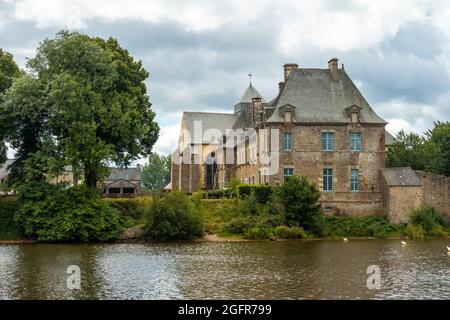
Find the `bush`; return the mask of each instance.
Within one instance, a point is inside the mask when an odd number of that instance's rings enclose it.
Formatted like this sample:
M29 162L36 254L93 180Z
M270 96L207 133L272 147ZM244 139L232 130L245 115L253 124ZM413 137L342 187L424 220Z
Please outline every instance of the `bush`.
M282 239L302 239L307 238L307 234L306 233L301 227L295 227L279 226L275 228L274 235Z
M239 186L238 187L238 194L240 198L244 199L248 197L253 194L255 195L257 203L264 204L264 205L271 201L273 192L273 187L268 185L241 185Z
M121 214L119 210L112 207L100 198L98 190L94 190L83 186L67 188L61 185L52 185L44 183L33 183L22 188L22 192L26 191L30 192L23 195L24 204L17 213L15 218L18 224L23 227L26 235L34 237L41 241L79 241L83 242L94 241L110 241L116 239L122 229L132 225L131 220Z
M320 197L320 193L315 184L311 183L304 177L293 176L287 179L281 186L276 189L276 200L281 206L285 214L286 225L291 226L299 226L317 235L321 235L324 227L322 214L320 210L320 205L319 201Z
M249 229L256 227L257 223L255 219L251 217L238 217L240 218L235 218L225 224L222 231L227 233L244 235Z
M0 240L19 240L23 238L23 233L21 229L17 224L14 219L15 214L19 210L21 206L20 202L17 198L13 197L6 196L2 197L0 195Z
M200 199L191 199L183 193L176 192L172 192L163 197L155 198L146 213L146 219L145 234L150 240L159 241L184 240L189 240L203 236L203 215Z
M350 216L346 217L340 216L330 216L326 218L326 225L327 233L332 236L339 237L349 236L354 237L387 237L399 231L399 227L392 225L386 217L372 216L359 217L357 216Z
M113 199L105 199L104 201L108 202L112 207L119 209L122 213L123 214L130 217L136 221L137 221L142 218L144 210L144 206L140 204L138 200L132 199L117 199L111 198Z
M225 196L225 192L222 190L211 190L206 192L206 198L209 199L223 199Z
M443 238L447 236L448 236L448 232L440 225L434 225L431 231L431 236L436 237Z
M258 226L260 227L254 227L247 230L244 236L245 239L254 240L266 240L271 238L272 236L272 231L270 228L262 226Z
M414 225L421 225L426 234L432 236L433 234L433 228L436 228L438 226L447 227L447 224L442 216L438 213L431 207L425 206L416 209L412 212L411 217L411 223Z
M414 239L424 239L425 235L425 232L422 226L420 225L407 225L404 232L407 237Z

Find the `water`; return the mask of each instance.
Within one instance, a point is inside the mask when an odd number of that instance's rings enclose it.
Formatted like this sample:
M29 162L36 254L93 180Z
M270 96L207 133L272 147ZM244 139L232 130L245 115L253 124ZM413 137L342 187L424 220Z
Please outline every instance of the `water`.
M356 240L346 243L335 241L238 242L217 243L213 242L160 244L50 245L0 245L0 298L5 299L333 299L450 299L450 259L446 248L450 240L408 241L407 247L402 247L399 240ZM82 274L80 290L67 290L67 272L68 265L79 265ZM381 290L369 290L366 285L368 276L366 268L370 265L378 265L381 269Z

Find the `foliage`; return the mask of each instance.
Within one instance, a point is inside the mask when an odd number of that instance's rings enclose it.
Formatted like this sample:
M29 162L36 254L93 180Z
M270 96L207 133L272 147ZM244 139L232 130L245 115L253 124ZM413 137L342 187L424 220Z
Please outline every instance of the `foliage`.
M16 152L14 161L11 166L8 182L10 186L24 180L25 168L25 161L40 150L46 142L49 142L49 132L46 126L49 115L49 110L45 104L45 93L46 89L40 81L29 76L24 76L14 82L11 87L3 96L2 102L0 106L0 139L9 143ZM49 152L45 152L46 157L50 156ZM39 174L43 177L43 171Z
M143 218L144 210L145 206L135 199L126 199L114 198L112 199L105 199L104 201L108 202L111 206L120 210L123 215L131 217L134 221L139 221Z
M277 226L274 231L274 235L282 239L303 239L308 237L307 233L305 232L303 228L299 227L297 227Z
M387 237L399 232L400 228L401 227L391 224L386 217L376 216L338 216L334 215L326 217L326 231L330 236L337 237L342 237L346 236L355 237Z
M442 216L431 207L427 206L423 206L414 210L411 215L411 224L422 227L426 235L433 236L433 228L436 232L436 227L448 227L447 223Z
M426 132L425 135L431 143L437 145L440 149L443 155L444 162L443 167L441 171L435 173L441 173L447 176L450 176L450 121L444 122L438 121L434 123L434 128Z
M20 186L21 199L24 203L16 215L16 221L24 230L26 235L35 237L41 241L78 241L82 242L95 241L110 241L116 239L122 229L131 225L131 220L124 217L121 213L99 197L97 190L82 186L69 188L63 185L53 185L43 182L35 182Z
M225 198L225 194L226 194L224 190L209 190L204 193L204 195L206 198L207 199L221 199Z
M310 182L304 177L293 176L288 178L283 184L276 189L276 200L281 206L285 215L285 221L287 226L299 226L317 235L321 234L323 227L323 220L319 201L320 197L320 193L316 185Z
M238 188L238 194L240 198L244 198L249 197L253 193L256 197L257 202L261 204L266 204L271 201L273 192L273 187L268 185L240 185Z
M415 170L422 170L438 174L450 175L450 122L435 122L433 129L427 131L424 136L420 136L414 133L406 133L402 130L397 135L392 146L388 146L387 155L387 167L403 167L408 166Z
M20 77L21 73L20 69L15 62L12 55L10 53L3 51L0 47L0 94L7 90L11 86L14 79Z
M151 153L149 157L149 162L143 166L141 174L142 176L142 183L144 187L151 190L160 189L164 188L170 181L171 157L169 156L160 155L156 153Z
M29 60L28 67L45 89L45 105L50 113L47 125L56 141L57 151L63 155L63 162L72 165L76 173L83 172L86 185L90 187L96 187L97 180L107 174L107 163L111 162L126 166L136 158L150 154L152 146L156 141L159 129L154 121L154 115L146 91L145 81L149 75L140 62L136 62L125 49L121 48L116 39L105 40L98 38L92 38L77 32L72 33L63 31L57 34L57 38L44 40L38 49L36 57Z
M20 209L21 205L19 200L14 197L5 196L0 198L0 240L19 240L23 238L23 233L21 228L17 224L14 219L15 213Z
M422 226L420 225L407 225L404 231L404 234L408 237L412 239L420 239L420 240L424 239L425 235L425 232Z
M254 240L266 240L271 238L273 234L273 232L271 228L264 226L257 226L259 227L255 227L248 229L245 233L244 237L245 239Z
M146 217L145 234L150 240L159 241L184 240L189 240L203 236L203 211L199 199L195 198L191 199L183 193L176 192L172 192L163 197L154 198L152 203L146 212Z

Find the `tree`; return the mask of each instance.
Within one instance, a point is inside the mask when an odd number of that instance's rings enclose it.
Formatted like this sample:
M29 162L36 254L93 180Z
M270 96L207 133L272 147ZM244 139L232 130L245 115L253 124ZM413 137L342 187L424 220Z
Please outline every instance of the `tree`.
M25 165L25 161L33 154L39 151L43 146L50 133L47 124L49 112L45 104L45 98L46 90L43 84L37 79L27 76L23 76L15 81L9 89L4 93L0 109L0 139L9 143L12 148L16 150L15 160L10 167L10 173L7 184L12 185L24 179ZM44 175L42 171L41 177Z
M13 82L16 78L20 77L21 73L20 69L15 62L12 55L4 51L0 47L0 104L2 100L1 94L10 88ZM6 161L7 157L7 147L3 139L2 140L3 132L0 125L0 164L2 164ZM0 109L0 113L4 111Z
M441 152L443 156L443 160L442 173L447 176L450 176L450 121L444 122L438 121L434 123L434 129L428 130L425 134L428 139L428 141L434 144L439 147Z
M322 217L319 200L320 198L320 193L316 185L309 182L305 177L291 176L283 184L276 189L275 194L276 200L281 206L285 215L285 221L288 226L294 226L301 227L308 231L311 231L319 235L322 231L321 219Z
M393 145L388 147L387 154L387 167L410 167L415 170L422 170L439 174L445 174L445 168L449 161L445 153L446 151L450 155L448 137L450 135L447 131L449 130L447 125L437 122L434 129L429 131L423 136L413 133L406 133L402 130L397 135Z
M11 54L4 51L0 48L0 94L7 90L11 86L13 81L21 75L21 71L15 62Z
M39 48L36 57L28 61L28 67L46 88L46 106L51 114L48 123L55 141L55 145L67 164L71 164L76 172L82 172L87 186L96 188L98 180L107 175L107 163L112 162L125 167L136 159L150 154L159 132L158 126L154 120L155 115L151 108L145 82L149 74L143 67L141 62L135 61L128 51L120 47L117 40L111 38L107 40L95 38L79 33L62 31L53 39L46 39Z
M166 186L170 181L171 160L170 156L159 155L155 153L151 153L149 157L149 162L143 166L142 171L142 182L144 187L153 190L160 189Z

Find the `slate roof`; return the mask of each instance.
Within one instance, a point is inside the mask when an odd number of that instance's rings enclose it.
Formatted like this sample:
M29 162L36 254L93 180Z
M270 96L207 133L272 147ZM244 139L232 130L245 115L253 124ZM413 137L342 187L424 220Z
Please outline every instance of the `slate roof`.
M395 140L394 136L387 131L385 129L385 145L388 146L393 144L394 142L394 138Z
M231 129L236 121L237 117L236 115L227 113L216 113L194 112L183 112L183 121L185 122L187 130L191 137L190 143L199 144L207 144L211 143L211 139L216 137L216 133L221 133L220 137L225 134L227 130ZM201 124L202 131L200 136L199 132L194 132L194 129L197 124L199 129Z
M252 103L252 99L255 97L257 97L261 98L263 103L266 102L260 93L250 84L240 99L236 104L243 103Z
M104 180L107 181L115 181L119 180L134 181L141 181L141 173L139 169L137 168L110 168L110 175Z
M394 168L387 168L383 169L383 176L388 186L420 186L422 185L421 181L414 171L409 167L398 167Z
M353 105L356 105L362 108L360 120L362 123L385 124L387 123L374 112L345 71L346 70L338 69L338 81L335 81L331 78L329 69L304 69L300 68L292 71L289 76L281 92L274 102L276 109L267 122L281 122L283 121L280 115L279 108L285 105L290 104L296 107L295 116L296 122L317 123L348 123L348 116L345 109Z

